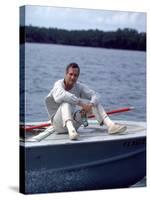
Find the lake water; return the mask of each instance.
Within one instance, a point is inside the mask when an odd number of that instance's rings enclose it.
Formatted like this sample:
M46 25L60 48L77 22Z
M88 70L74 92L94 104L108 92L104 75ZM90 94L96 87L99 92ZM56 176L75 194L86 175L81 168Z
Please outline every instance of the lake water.
M110 49L98 48L82 47L68 46L45 44L41 44L25 43L25 82L26 102L25 100L26 108L26 121L30 122L33 121L39 121L48 120L48 116L45 107L44 99L51 89L55 81L64 77L65 67L71 62L77 62L81 69L81 73L79 80L86 84L100 94L102 104L106 110L110 110L128 106L134 106L136 110L112 117L125 120L146 121L146 53L139 51L115 50Z
M25 108L26 112L25 114L26 122L41 121L47 121L48 117L44 102L44 99L51 89L55 81L64 77L65 69L69 62L77 62L81 69L81 73L79 80L98 92L101 97L101 102L105 109L108 110L131 106L135 107L134 111L124 113L112 116L112 119L140 121L146 121L146 53L138 51L116 50L110 49L98 48L82 47L68 46L45 44L41 44L25 43L25 67L21 58L21 67L25 69ZM31 185L33 178L32 173L27 175L27 177L31 177L27 180ZM146 179L144 178L141 182L136 185L136 187L145 185ZM21 104L21 113L23 112L23 108ZM20 48L24 48L23 44ZM22 93L24 90L22 87Z

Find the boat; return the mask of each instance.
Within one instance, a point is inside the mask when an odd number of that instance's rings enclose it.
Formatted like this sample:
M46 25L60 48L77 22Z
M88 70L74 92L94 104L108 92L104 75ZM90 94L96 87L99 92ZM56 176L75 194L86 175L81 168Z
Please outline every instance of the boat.
M26 180L25 193L38 193L51 192L74 191L88 190L105 189L122 188L129 187L139 181L146 176L146 122L128 121L124 121L116 120L115 122L127 125L127 130L123 133L113 135L109 135L105 126L99 126L95 119L88 119L89 126L87 127L81 126L78 130L80 136L78 140L73 141L69 140L68 133L58 133L50 126L44 129L37 130L33 133L26 133L26 138L21 138L20 143L20 155L22 155L21 162L24 163L25 176ZM39 124L37 123L30 123L29 126Z

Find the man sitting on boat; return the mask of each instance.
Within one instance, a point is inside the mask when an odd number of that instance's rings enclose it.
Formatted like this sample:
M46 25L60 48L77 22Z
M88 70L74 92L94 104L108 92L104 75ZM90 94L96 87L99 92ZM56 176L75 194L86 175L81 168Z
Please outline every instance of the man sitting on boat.
M95 116L100 125L102 124L106 125L109 134L116 134L122 132L126 130L126 126L114 123L108 116L105 111L103 107L100 103L99 95L95 91L91 90L88 86L77 81L80 73L80 69L77 63L70 63L67 67L64 79L58 80L54 85L52 89L46 98L46 104L51 121L55 130L59 133L67 132L68 130L70 140L74 140L78 139L79 135L76 130L83 124L83 117L87 114L92 112Z

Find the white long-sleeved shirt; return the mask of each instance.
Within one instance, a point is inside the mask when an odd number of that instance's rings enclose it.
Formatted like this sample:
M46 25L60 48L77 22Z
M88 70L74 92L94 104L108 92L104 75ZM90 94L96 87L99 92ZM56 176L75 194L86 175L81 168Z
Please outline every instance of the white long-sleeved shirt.
M90 103L97 104L99 101L99 97L97 93L89 88L88 86L79 82L76 82L71 90L67 91L65 90L64 79L63 79L56 81L52 89L46 98L46 104L50 118L54 116L56 112L59 107L63 102L67 102L73 105L78 105L79 101L84 101L82 100L86 99L90 101Z

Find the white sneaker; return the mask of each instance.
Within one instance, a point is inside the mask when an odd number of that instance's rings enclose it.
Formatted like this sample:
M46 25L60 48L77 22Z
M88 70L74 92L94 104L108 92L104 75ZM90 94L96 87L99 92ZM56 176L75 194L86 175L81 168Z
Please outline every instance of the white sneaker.
M115 124L109 128L108 131L109 134L116 134L121 133L125 131L126 131L127 127L125 125Z
M70 140L77 140L79 138L79 134L75 131L77 130L72 130L70 131L69 132L69 136Z

